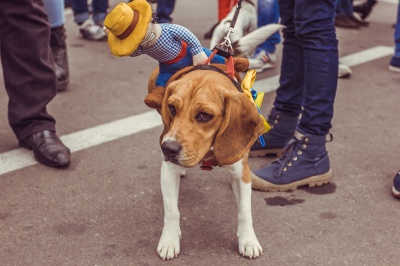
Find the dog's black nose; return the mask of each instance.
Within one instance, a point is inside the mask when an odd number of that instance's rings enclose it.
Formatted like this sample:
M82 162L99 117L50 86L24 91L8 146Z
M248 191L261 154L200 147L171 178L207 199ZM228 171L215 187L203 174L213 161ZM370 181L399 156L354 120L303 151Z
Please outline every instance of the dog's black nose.
M165 141L161 146L162 151L165 156L169 159L175 159L178 155L182 148L177 142L173 141Z

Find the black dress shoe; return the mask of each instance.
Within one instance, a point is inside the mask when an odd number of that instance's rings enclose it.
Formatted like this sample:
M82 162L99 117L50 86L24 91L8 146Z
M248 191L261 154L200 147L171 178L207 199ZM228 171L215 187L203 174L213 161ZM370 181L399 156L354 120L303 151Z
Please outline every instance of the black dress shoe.
M336 15L335 18L335 26L338 27L348 28L355 29L359 29L359 24L349 18L349 16L345 15Z
M35 133L20 141L19 144L22 147L33 150L35 159L39 162L43 164L48 166L55 167L67 166L70 162L70 151L62 142L56 134L53 131L45 130L40 132Z

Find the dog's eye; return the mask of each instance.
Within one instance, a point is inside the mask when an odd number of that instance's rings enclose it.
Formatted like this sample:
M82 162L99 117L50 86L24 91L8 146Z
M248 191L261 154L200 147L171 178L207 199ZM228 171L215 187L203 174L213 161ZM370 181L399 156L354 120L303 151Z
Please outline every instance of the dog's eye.
M213 117L213 115L203 112L199 113L196 117L196 120L199 122L206 122L210 121Z
M172 116L175 116L176 114L176 110L174 106L172 105L168 105L169 110Z

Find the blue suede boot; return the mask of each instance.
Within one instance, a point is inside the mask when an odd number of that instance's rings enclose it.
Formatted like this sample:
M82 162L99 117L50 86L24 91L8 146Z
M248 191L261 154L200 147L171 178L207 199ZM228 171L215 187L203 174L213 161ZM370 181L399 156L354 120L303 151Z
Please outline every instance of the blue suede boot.
M307 185L311 187L318 186L329 183L332 175L330 167L329 158L325 147L326 139L326 135L314 135L305 133L298 130L295 133L295 138L291 139L285 147L283 151L283 156L269 165L252 172L252 188L264 191L284 191L293 190L301 186Z
M288 142L289 140L293 138L296 128L298 124L299 116L290 116L283 113L273 108L268 116L267 120L271 127L271 129L266 133L262 135L265 141L265 145L264 148L258 140L252 146L250 150L249 157L260 157L272 154L274 154L278 156L282 156L282 150Z

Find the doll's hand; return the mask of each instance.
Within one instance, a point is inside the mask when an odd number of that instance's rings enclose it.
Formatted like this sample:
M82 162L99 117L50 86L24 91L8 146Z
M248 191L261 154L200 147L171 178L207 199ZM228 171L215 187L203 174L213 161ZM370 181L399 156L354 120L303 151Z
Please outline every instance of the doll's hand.
M108 36L109 32L109 30L104 26L103 25L103 30L106 35Z
M203 65L208 58L206 54L203 52L202 52L194 56L193 57L193 64L194 66L199 65Z

